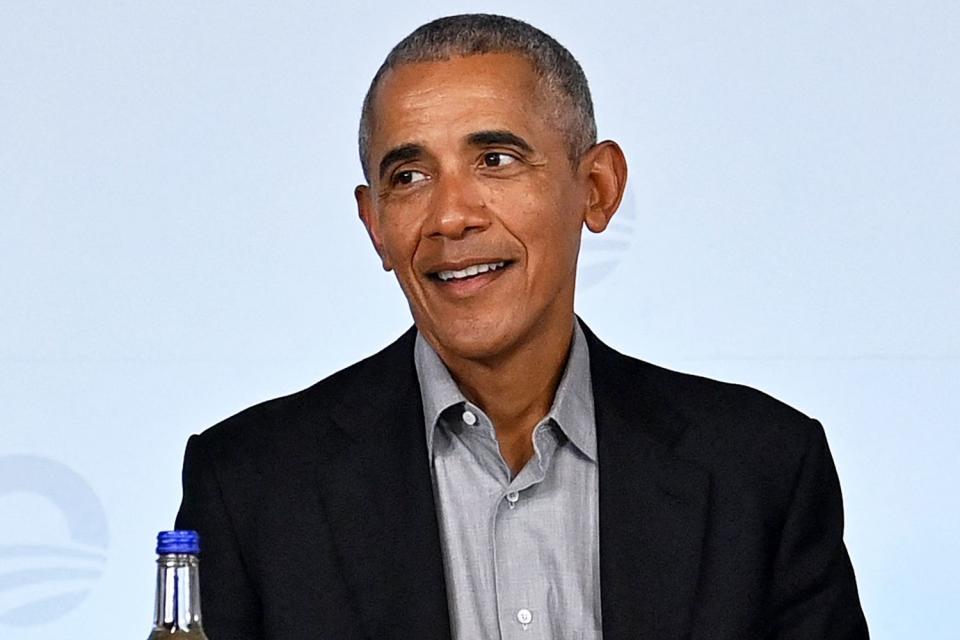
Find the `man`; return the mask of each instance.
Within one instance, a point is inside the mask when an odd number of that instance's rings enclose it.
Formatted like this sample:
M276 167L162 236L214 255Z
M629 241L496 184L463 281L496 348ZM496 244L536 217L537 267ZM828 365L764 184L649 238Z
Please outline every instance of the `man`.
M396 273L416 325L387 349L296 394L256 406L189 440L184 466L184 497L176 526L198 529L203 541L203 602L210 639L394 638L727 639L867 639L852 568L842 540L842 504L837 478L821 425L760 392L661 369L617 353L598 340L573 314L575 275L582 227L601 233L619 206L627 175L623 153L613 141L597 142L587 82L574 58L552 38L523 23L498 16L455 16L424 25L395 47L371 83L360 123L360 153L367 184L355 189L359 213L385 269Z

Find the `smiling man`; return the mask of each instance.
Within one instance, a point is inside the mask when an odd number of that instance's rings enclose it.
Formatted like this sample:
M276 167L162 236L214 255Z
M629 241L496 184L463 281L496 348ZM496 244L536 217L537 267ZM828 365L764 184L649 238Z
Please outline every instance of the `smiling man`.
M204 541L203 595L206 624L211 640L331 638L726 639L860 639L868 636L843 538L842 499L821 425L758 391L669 371L625 356L604 345L573 313L576 272L582 228L602 233L619 205L627 175L623 153L613 141L598 142L587 81L575 59L555 40L525 23L498 16L470 15L439 19L418 29L393 49L371 83L360 122L360 156L367 182L355 190L359 213L384 268L396 274L416 325L387 349L301 392L253 407L190 439L184 465L184 497L176 526L199 530Z

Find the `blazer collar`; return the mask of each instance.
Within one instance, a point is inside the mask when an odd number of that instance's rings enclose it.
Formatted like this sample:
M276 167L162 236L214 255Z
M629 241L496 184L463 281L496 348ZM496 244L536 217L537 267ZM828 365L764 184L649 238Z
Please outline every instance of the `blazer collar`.
M709 476L704 469L679 457L676 450L688 425L672 398L657 383L662 370L623 355L606 346L584 325L590 349L598 434L600 561L603 638L607 640L650 638L665 640L687 637L691 628L695 591L698 580L708 505Z
M421 396L413 359L415 332L413 328L380 353L358 364L345 384L333 386L341 400L331 414L337 429L321 430L319 475L321 498L341 560L340 568L354 597L365 633L371 637L451 638L441 550L426 441ZM667 640L684 637L690 630L708 507L709 476L702 468L678 456L677 447L688 424L670 396L657 384L659 369L623 355L606 346L581 322L589 349L595 409L600 480L599 515L602 622L605 640L648 638Z
M413 329L380 353L356 365L359 370L341 388L333 387L341 398L331 417L337 428L323 431L318 469L321 500L340 559L340 568L352 596L366 638L415 638L429 640L450 640L450 629L438 525L434 503L431 474L427 456L419 389L413 363Z

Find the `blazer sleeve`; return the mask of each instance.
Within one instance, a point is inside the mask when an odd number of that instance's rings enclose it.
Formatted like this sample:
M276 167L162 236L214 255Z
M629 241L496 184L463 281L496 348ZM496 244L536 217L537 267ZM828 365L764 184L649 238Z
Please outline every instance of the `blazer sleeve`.
M262 638L261 613L260 602L241 555L234 525L223 498L223 492L214 467L205 450L203 437L194 435L188 440L183 465L183 498L176 520L176 528L194 530L200 534L200 562L201 605L204 628L210 640L257 640Z
M869 636L858 595L853 568L843 541L843 511L841 491L835 465L829 450L823 428L818 421L813 420L813 429L795 483L776 558L772 596L773 610L773 628L768 637L772 640L867 640Z

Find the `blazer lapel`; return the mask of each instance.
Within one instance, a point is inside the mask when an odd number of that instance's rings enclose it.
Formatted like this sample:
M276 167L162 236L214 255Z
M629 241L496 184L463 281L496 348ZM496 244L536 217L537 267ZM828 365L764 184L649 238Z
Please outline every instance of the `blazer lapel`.
M590 349L598 437L600 566L603 634L605 640L648 639L665 640L687 637L690 631L708 508L709 474L693 463L680 459L673 450L685 425L682 416L670 408L669 400L648 380L655 368L612 351L584 326Z
M363 369L352 386L344 390L343 399L333 417L336 427L325 431L320 446L319 476L321 497L341 563L340 568L355 601L365 635L372 638L448 639L450 635L441 551L425 437L420 395L413 360L413 334L412 330L383 352L357 365Z
M343 398L333 416L333 428L320 430L319 483L322 503L340 559L340 569L352 594L365 636L376 638L450 639L450 631L441 551L419 390L413 360L413 329L386 350L356 366L363 369L343 391ZM685 421L649 379L653 368L607 348L584 324L589 343L598 435L601 599L604 640L682 639L690 630L708 506L709 476L703 469L675 454Z

